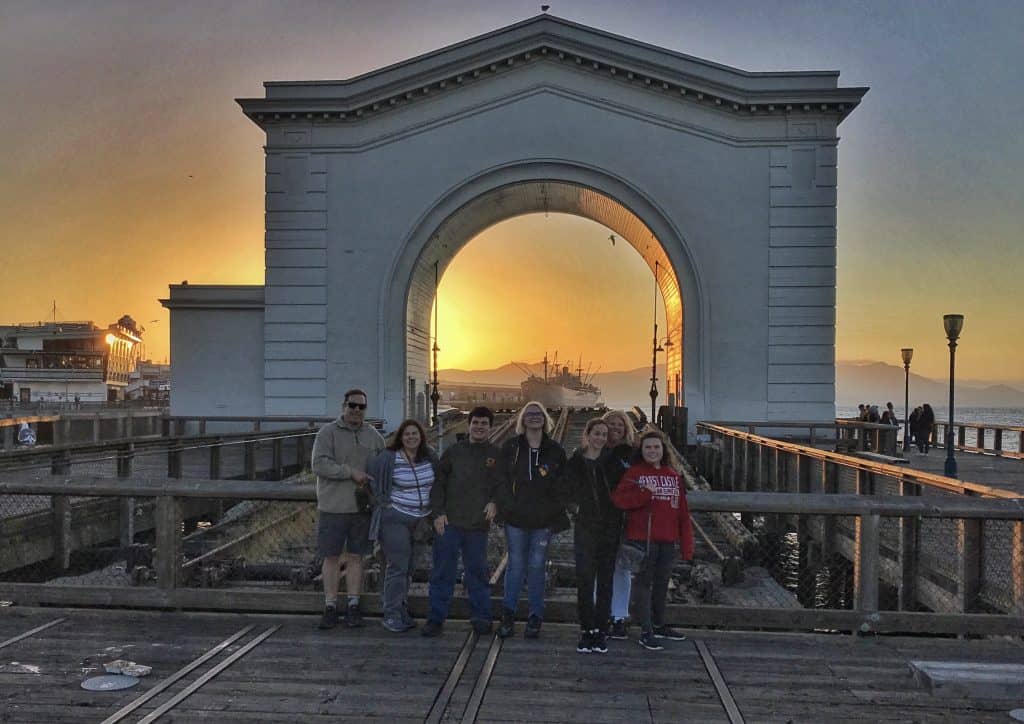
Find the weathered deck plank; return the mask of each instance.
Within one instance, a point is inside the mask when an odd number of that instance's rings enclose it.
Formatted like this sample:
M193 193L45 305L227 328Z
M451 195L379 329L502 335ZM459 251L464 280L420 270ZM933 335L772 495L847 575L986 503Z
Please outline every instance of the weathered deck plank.
M132 721L152 711L266 628L280 624L282 628L169 712L161 722L313 722L368 720L423 721L465 641L465 626L453 621L440 639L424 639L415 632L396 636L385 631L372 618L364 629L319 631L313 616L256 616L45 609L0 611L0 635L9 637L65 615L68 621L10 645L0 658L0 722L61 722L100 721L246 625L255 624L253 631L133 713ZM1024 664L1024 644L1015 639L972 640L695 631L713 656L746 722L779 721L1005 721L1007 711L1020 703L994 699L939 699L915 683L907 663L913 658ZM725 712L692 642L665 642L665 652L646 652L631 641L611 641L608 655L580 655L575 652L576 627L546 624L539 641L511 638L503 645L479 711L479 721L599 721L726 721ZM129 658L154 667L154 673L131 690L105 693L83 691L79 685L104 659ZM477 644L445 714L445 721L460 721L491 640L487 636Z

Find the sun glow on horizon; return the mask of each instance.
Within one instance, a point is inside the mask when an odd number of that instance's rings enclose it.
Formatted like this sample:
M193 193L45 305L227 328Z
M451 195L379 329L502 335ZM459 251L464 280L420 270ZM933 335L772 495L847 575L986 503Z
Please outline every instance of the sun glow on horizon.
M482 369L498 367L512 361L535 362L557 351L562 362L572 360L605 371L631 369L650 364L654 277L638 252L622 239L613 246L608 238L612 230L591 220L568 215L536 213L514 218L489 228L470 241L452 261L440 281L438 294L439 368ZM657 312L660 328L664 329L666 308L659 292Z

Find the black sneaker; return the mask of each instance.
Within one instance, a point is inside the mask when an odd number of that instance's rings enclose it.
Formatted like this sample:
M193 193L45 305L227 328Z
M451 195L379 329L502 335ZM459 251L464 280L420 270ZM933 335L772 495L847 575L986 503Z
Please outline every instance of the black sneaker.
M333 605L330 605L325 607L322 617L318 626L319 629L331 629L337 626L339 621L337 607Z
M645 649L653 651L659 651L665 649L657 640L652 632L643 632L638 640L638 644Z
M592 653L592 632L585 630L581 630L579 640L576 649L577 653Z
M358 603L355 603L348 606L345 619L345 627L352 628L362 627L364 624L360 608Z
M431 620L427 620L420 632L422 637L439 637L443 631L443 624L438 623Z
M654 626L653 636L658 639L666 639L676 641L682 641L686 640L686 636L681 632L668 625L664 625L660 626Z
M619 640L624 640L628 639L628 627L625 619L615 619L612 623L611 629L609 633L608 638Z
M542 623L541 619L535 615L530 615L524 631L524 638L537 639L539 635Z
M608 651L606 633L600 630L596 630L591 633L591 650L593 653L604 654Z
M507 638L513 635L515 627L514 620L514 614L512 611L505 609L502 614L502 619L496 635L501 638Z
M491 621L482 619L476 619L471 621L471 625L474 631L480 636L486 636L490 634L492 630L492 625Z

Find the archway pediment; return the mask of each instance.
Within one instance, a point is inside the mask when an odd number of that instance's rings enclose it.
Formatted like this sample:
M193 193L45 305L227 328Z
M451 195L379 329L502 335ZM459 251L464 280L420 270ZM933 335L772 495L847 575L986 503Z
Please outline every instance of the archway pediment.
M671 98L681 106L697 104L740 117L830 115L838 125L855 107L868 89L838 87L838 71L749 72L661 48L547 15L543 15L347 80L266 82L266 97L237 99L247 116L266 130L276 123L300 120L354 124L370 123L395 111L521 70L524 66L554 64L600 78L611 88L623 91L639 89Z

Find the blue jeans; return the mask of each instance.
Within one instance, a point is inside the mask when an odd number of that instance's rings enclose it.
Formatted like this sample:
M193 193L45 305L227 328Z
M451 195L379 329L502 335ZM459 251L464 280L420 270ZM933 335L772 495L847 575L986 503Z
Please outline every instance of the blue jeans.
M611 614L613 619L625 619L629 617L629 605L631 593L631 573L628 567L621 567L616 564L613 579L613 585L612 608Z
M417 523L417 518L403 514L390 507L383 511L378 539L387 560L385 572L382 599L382 608L385 619L403 620L408 618L406 603L412 567L413 549L412 533Z
M442 625L447 617L454 589L459 555L461 550L464 569L464 582L471 610L471 620L492 621L489 578L486 553L488 532L480 530L468 530L448 524L443 535L435 536L433 544L433 565L429 585L429 601L430 609L428 620Z
M550 530L546 528L536 529L525 529L506 524L505 531L508 554L508 562L505 575L503 607L507 610L515 611L525 578L528 591L528 614L543 619L544 607L545 569Z

